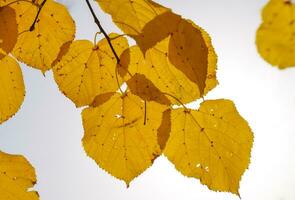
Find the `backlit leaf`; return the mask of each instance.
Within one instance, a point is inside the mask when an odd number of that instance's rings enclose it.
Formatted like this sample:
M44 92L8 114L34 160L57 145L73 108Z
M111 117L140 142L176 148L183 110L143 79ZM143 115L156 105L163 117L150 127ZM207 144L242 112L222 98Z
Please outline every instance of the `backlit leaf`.
M295 19L294 15L295 11L295 4L288 0L270 0L268 4L264 8L262 12L262 17L263 21L259 28L257 32L256 38L256 42L258 51L263 58L269 63L274 66L277 66L282 69L288 67L295 66Z
M83 110L82 114L85 133L83 140L83 143L85 150L89 156L95 160L100 167L115 177L125 181L127 185L136 177L152 165L154 159L160 155L161 151L157 142L157 130L160 125L162 116L165 106L152 102L148 102L145 110L145 102L133 94L129 93L123 95L116 93L110 99L110 100L95 107L90 107Z
M171 111L171 130L170 137L165 148L164 153L181 173L189 177L194 177L200 179L201 183L207 185L209 189L216 191L224 191L233 193L238 195L239 183L242 175L249 165L251 148L253 141L253 135L246 121L240 116L233 103L228 100L212 100L203 102L198 110L177 109Z
M205 92L206 84L209 84L206 92L215 87L217 83L215 73L217 61L217 57L211 43L211 40L208 34L201 28L190 21L185 20L181 20L176 31L172 35L169 42L169 47L168 54L170 62L178 69L184 73L191 81L197 84L199 91L199 96L203 96ZM210 83L205 81L210 77ZM210 73L208 73L208 69L210 69Z
M30 164L23 156L15 155L11 155L4 153L0 151L0 200L38 200L39 196L37 192L33 191L28 191L36 184L36 177L34 169Z
M47 1L42 9L36 22L34 30L30 30L38 11L38 6L36 5L24 2L17 4L12 4L12 7L16 9L17 15L18 29L19 35L17 43L13 51L13 54L18 60L23 62L32 67L39 69L44 72L50 69L52 64L58 55L59 52L62 45L74 39L75 31L75 26L74 22L66 8L62 5L52 0L47 0ZM40 4L42 1L36 1L36 4Z
M150 0L96 0L102 9L107 13L111 15L113 20L119 28L120 27L123 31L123 32L129 35L137 35L141 33L143 28L146 24L152 20L157 16L163 13L170 11L169 9L162 6Z
M0 54L0 59L11 52L14 47L15 43L16 45L18 31L17 28L16 15L15 11L11 7L7 6L3 7L0 7Z
M61 91L76 104L77 107L88 105L92 102L97 95L109 92L115 92L119 89L116 79L116 70L117 62L105 38L96 45L89 41L85 40L74 41L66 52L53 68L54 76L57 83ZM127 40L123 37L118 37L112 40L112 43L116 51L119 56L128 46ZM113 38L119 35L115 34L111 34L110 37ZM123 82L119 79L119 86Z
M161 92L171 94L183 103L188 103L193 101L200 97L201 95L199 87L196 83L191 80L187 78L187 76L184 72L188 73L189 72L194 73L190 71L185 71L186 66L184 65L179 68L169 62L167 50L169 45L170 38L168 37L146 52L145 59L138 46L134 46L124 52L121 57L121 64L119 70L121 76L126 80L130 79L132 75L137 74L142 74L153 83L154 86L158 88ZM216 57L213 49L209 55L211 55L207 62L208 68L208 75L205 76L207 85L205 89L206 94L210 89L214 88L217 83L216 76L215 77L216 69ZM169 100L174 104L180 104L176 99L170 97ZM137 91L142 91L146 89L141 85L137 85ZM138 94L134 91L134 87L130 87L131 91L136 94ZM179 69L183 66L183 70Z
M0 124L7 120L15 114L19 109L24 99L25 91L23 78L21 70L19 64L12 58L8 56L6 56L0 60Z

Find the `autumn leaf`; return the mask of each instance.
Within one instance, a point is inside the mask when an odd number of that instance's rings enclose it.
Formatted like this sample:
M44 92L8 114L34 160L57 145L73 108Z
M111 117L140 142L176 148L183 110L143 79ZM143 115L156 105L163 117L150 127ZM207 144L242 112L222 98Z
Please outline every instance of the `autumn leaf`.
M29 190L36 184L36 177L34 169L31 165L23 156L6 154L6 153L0 151L0 199L7 200L38 200L39 196L37 192Z
M19 34L17 42L12 53L18 60L28 65L44 72L50 69L52 64L58 55L59 52L62 45L74 39L75 31L75 26L74 22L66 8L62 5L52 0L47 0L42 8L39 0L33 4L26 2L10 5L16 10L17 16L18 32ZM38 18L36 17L39 9L41 9ZM34 24L35 18L36 18L36 22Z
M111 15L113 20L118 27L122 29L123 32L129 35L137 35L141 33L145 25L152 20L157 16L163 13L171 11L169 9L164 7L150 0L131 0L133 1L127 0L96 0L97 2L104 11L105 12Z
M11 7L7 6L3 7L0 7L0 28L1 26L0 33L0 59L11 52L15 45L17 40L18 29L17 28L16 15L15 11Z
M97 95L109 92L116 92L122 83L121 79L117 83L116 76L116 70L117 62L105 38L95 45L91 42L87 40L82 40L74 41L69 47L69 48L53 68L54 77L61 91L79 107L91 104L94 99ZM116 38L111 40L117 54L119 55L129 46L125 37L120 37L116 34L111 34L109 38Z
M170 62L166 51L169 47L170 38L168 37L146 52L145 58L138 46L131 47L123 52L120 59L122 64L119 67L119 73L126 80L131 79L134 74L142 74L149 80L154 87L158 88L161 92L169 94L177 98L178 100L170 97L169 100L174 104L179 104L179 101L186 103L192 102L201 96L199 85L189 79L186 74L195 72L191 69L186 70L187 66L183 65L183 70L181 70ZM205 75L205 80L202 80L206 86L204 90L206 93L216 86L217 82L216 77L216 57L213 49L209 51L211 56L206 63L207 67L208 75ZM135 88L128 83L131 81L127 81L127 84L130 88L131 92L138 95L140 90L141 91L147 90L146 89L144 84L137 84ZM153 93L150 92L146 95Z
M24 99L25 93L24 83L23 79L22 72L18 63L12 58L8 56L6 56L0 60L0 87L1 85L0 92L0 124L7 120L15 114L19 109Z
M164 153L168 158L183 175L200 179L201 183L207 185L209 189L216 191L224 191L233 193L238 195L239 183L242 175L249 165L250 157L250 153L253 141L253 135L250 128L247 123L239 114L234 105L230 100L212 100L203 102L200 106L199 110L191 110L182 108L171 111L171 132ZM161 123L170 123L164 121Z
M94 159L100 167L115 177L125 181L127 185L136 177L152 165L154 159L160 155L161 151L157 142L157 130L161 124L162 113L166 107L153 102L148 102L145 110L145 102L138 97L128 92L129 93L123 94L115 93L108 101L94 107L85 108L82 113L84 130L83 144L87 155Z
M295 22L294 18L293 13L295 13L295 4L288 0L270 0L264 8L262 12L262 23L257 31L256 40L257 48L259 53L262 57L264 59L273 66L277 66L282 69L289 67L295 66Z

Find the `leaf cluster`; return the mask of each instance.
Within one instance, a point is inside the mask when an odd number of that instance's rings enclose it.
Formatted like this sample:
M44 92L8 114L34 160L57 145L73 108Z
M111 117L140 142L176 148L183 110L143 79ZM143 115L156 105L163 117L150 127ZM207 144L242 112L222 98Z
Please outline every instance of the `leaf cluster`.
M83 107L82 116L84 130L83 145L86 152L103 169L115 177L125 181L127 185L136 177L150 167L156 158L163 154L168 158L183 175L197 178L211 190L230 192L238 195L239 183L242 175L249 165L253 135L247 123L239 114L232 101L224 99L202 101L198 110L187 108L185 105L203 97L218 84L216 77L217 57L208 33L193 22L173 13L172 10L150 0L95 0L103 11L109 14L124 34L116 33L107 34L101 25L88 0L86 2L99 30L106 37L96 43L96 33L94 42L87 40L75 40L75 23L64 6L52 0L0 0L0 84L5 89L0 89L0 123L4 122L17 112L23 101L25 92L21 70L17 60L45 73L48 69L53 71L55 80L61 92L78 107ZM1 171L2 156L0 159L0 180L6 171ZM128 38L135 41L137 45L129 46Z

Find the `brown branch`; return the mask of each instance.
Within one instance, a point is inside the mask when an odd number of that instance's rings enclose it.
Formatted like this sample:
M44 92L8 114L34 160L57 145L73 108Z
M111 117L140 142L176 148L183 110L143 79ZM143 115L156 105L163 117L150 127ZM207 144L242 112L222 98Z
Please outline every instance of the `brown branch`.
M102 32L108 43L117 61L117 65L118 64L120 63L120 59L115 50L111 42L111 39L110 38L100 23L100 22L95 13L89 1L90 0L86 0L86 2L92 15L94 19L94 21L97 25L99 28L100 32Z
M29 30L31 32L32 30L33 32L35 28L35 24L36 24L41 11L43 7L47 1L48 0L44 0L41 5L40 5L36 16L33 23L32 24Z

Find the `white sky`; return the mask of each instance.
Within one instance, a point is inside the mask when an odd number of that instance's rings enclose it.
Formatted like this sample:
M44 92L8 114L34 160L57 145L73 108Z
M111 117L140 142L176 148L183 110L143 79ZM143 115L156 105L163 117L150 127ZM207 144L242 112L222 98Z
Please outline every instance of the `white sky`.
M260 23L260 11L267 0L159 0L158 2L172 8L176 12L192 20L207 30L212 37L214 46L219 57L218 78L221 84L205 98L207 99L226 98L234 100L239 111L248 121L255 135L254 147L252 153L251 165L242 178L240 192L243 200L295 200L295 194L294 188L295 182L295 89L295 68L282 71L270 66L261 59L257 53L255 45L255 32ZM22 65L27 91L26 98L21 110L15 117L0 126L0 149L6 152L25 155L31 163L35 166L38 178L38 183L35 188L39 191L42 200L111 200L116 199L127 200L161 200L165 199L174 200L182 199L187 200L237 200L238 197L225 193L218 193L210 191L197 180L184 177L163 157L158 158L152 167L132 182L130 188L126 189L125 184L115 179L103 171L84 153L81 143L83 131L80 113L70 101L59 92L50 72L46 73L46 79L37 71ZM84 1L63 0L70 8L77 25L77 39L92 39L94 34L97 30L95 26ZM113 25L109 17L97 9L97 13L107 31L119 31Z

